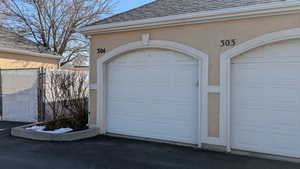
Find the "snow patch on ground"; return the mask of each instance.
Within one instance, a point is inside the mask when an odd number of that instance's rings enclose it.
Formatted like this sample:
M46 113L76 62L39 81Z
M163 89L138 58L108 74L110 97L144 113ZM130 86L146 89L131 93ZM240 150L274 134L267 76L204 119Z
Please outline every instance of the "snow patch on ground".
M47 131L43 130L47 127L45 126L33 126L25 129L28 130L32 130L38 132L50 134L62 134L67 133L73 131L73 129L69 128L62 128L51 131Z

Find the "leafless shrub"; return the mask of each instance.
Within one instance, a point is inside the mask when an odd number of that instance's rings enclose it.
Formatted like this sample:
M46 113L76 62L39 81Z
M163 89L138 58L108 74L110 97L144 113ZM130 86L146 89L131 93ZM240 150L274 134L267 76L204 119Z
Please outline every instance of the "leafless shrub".
M87 107L88 101L88 84L87 73L83 72L55 70L51 70L46 72L46 77L45 96L46 104L50 109L47 113L52 113L54 121L61 121L58 123L62 124L61 120L65 120L72 121L67 124L72 123L71 126L56 126L58 122L56 123L54 128L65 127L80 128L86 126L88 113Z

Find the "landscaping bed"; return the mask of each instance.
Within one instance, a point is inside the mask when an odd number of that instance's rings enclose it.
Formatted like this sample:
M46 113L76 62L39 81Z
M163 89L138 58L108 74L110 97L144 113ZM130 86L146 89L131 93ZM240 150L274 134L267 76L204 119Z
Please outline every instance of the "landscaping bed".
M42 132L30 129L28 128L31 128L35 126L43 126L43 123L33 123L35 124L31 124L13 128L12 127L11 134L13 136L29 139L43 141L73 141L85 139L93 137L99 135L99 128L95 128L87 127L86 129L82 130L77 130L66 132L58 133Z
M51 115L52 118L46 122L39 123L17 127L12 129L11 134L14 136L36 140L55 141L71 141L83 139L93 137L99 134L99 128L89 128L88 125L88 78L86 73L79 72L73 71L61 71L53 70L48 72L45 80L46 82L44 88L45 91L44 100L45 107L47 108L47 113Z

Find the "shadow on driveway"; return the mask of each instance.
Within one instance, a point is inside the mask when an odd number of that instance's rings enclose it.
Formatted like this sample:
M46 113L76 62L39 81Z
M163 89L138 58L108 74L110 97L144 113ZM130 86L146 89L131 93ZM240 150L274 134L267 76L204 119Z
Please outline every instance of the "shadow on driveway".
M2 135L3 136L10 135L10 129L14 127L21 126L26 124L28 123L14 122L4 121L0 121L0 140ZM1 163L0 165L1 167Z
M0 136L0 168L7 169L300 169L300 164L278 161L259 159L228 154L205 151L197 149L176 146L164 144L113 138L104 136L99 136L88 140L73 142L44 142L34 141L16 138L9 135ZM0 122L0 128L6 125L2 122Z

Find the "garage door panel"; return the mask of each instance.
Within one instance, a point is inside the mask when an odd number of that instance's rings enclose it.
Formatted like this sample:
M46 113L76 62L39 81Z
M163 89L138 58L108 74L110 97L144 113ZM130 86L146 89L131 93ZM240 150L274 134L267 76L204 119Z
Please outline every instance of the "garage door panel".
M240 135L239 136L238 138L233 138L234 141L231 143L234 145L233 148L238 149L250 151L254 151L263 153L290 156L296 157L299 155L299 151L300 151L299 147L294 147L290 145L297 145L298 141L299 135L293 135L280 132L271 133L270 131L263 131L259 129L255 130L251 129L248 130L242 130L236 131L236 135ZM272 147L272 149L270 149L270 145L277 145ZM250 134L253 137L249 137ZM255 134L252 133L255 132ZM271 142L269 141L272 140Z
M296 56L298 59L299 62L300 60L297 54L300 53L299 44L300 46L300 41L298 40L291 40L289 41L288 41L276 43L269 45L265 46L263 50L264 52L264 56L273 56L278 57L283 56L281 57L288 56Z
M121 119L116 119L113 126L115 126L116 127L111 127L109 131L111 133L121 134L125 135L142 137L147 138L151 138L164 140L171 141L187 143L192 142L196 139L195 133L193 133L188 130L182 130L182 125L178 124L178 125L174 127L174 129L170 131L170 125L164 123L154 122L149 123L149 121L142 120L138 121L136 121L133 123L124 123L124 121L128 121L130 119L126 119L120 118ZM143 126L146 125L149 127L146 134L145 131L139 129L135 126ZM128 130L124 131L124 129L125 128ZM157 130L158 127L161 130Z
M138 118L140 119L142 118L150 121L153 119L146 119L143 113L147 108L147 111L152 112L151 116L154 120L159 121L163 121L167 119L175 122L182 123L189 123L194 120L195 116L193 114L189 114L189 113L184 114L181 112L191 112L193 111L192 104L177 104L175 107L173 103L154 102L156 103L154 105L153 102L131 102L125 101L127 102L111 102L111 105L107 106L110 107L107 112L110 112L111 117L114 116L114 117L121 116L126 116L126 118L130 118L134 119ZM153 104L148 104L151 103ZM171 114L172 116L169 115Z
M117 116L111 124L112 127L110 127L109 132L112 133L127 135L149 138L151 138L172 141L176 141L180 142L184 140L186 141L185 143L193 142L196 138L197 140L195 133L190 131L188 128L193 127L188 122L187 124L183 123L172 123L173 128L170 131L170 124L163 121L163 123L160 121L151 120L145 119L135 119L133 123L131 118L125 117L121 117ZM139 129L141 128L137 128L137 126L144 126L147 125L147 132L144 130ZM126 130L123 129L125 128Z
M176 131L175 129L178 128L181 130L184 130L181 128L185 127L186 129L186 132L191 133L189 130L187 130L190 127L192 127L192 123L191 125L190 122L192 119L182 119L178 117L179 118L166 118L165 116L161 116L157 115L156 117L158 118L146 119L142 117L144 116L140 113L134 112L129 112L133 114L130 116L125 116L129 114L125 112L121 112L119 113L115 113L110 116L114 118L114 120L115 121L111 122L111 129L116 128L121 128L119 127L123 125L124 127L128 126L127 121L132 125L134 125L137 130L139 130L139 128L135 125L141 122L147 124L147 127L150 127L154 125L156 126L158 125L171 127L170 126L169 124L177 124L172 127L173 130L169 132ZM123 119L124 123L125 124L120 124L120 123ZM166 119L169 123L165 123ZM155 130L157 130L156 127ZM160 119L163 118L165 119ZM130 122L133 121L135 122Z
M121 90L117 90L121 92L125 95L114 96L108 96L109 99L114 102L124 102L122 103L131 102L138 102L136 103L145 102L150 102L154 104L169 104L184 105L193 107L194 103L198 102L194 100L197 98L195 97L191 97L187 95L187 93L183 93L182 96L177 96L173 93L167 92L154 93L150 94L145 94L141 91L134 91L130 92L130 90L127 92L122 92ZM170 97L164 96L160 96L163 94L169 94ZM124 96L126 95L124 94L128 94L131 96ZM190 94L195 94L192 92L188 93Z
M251 151L288 156L300 157L300 82L300 51L299 49L300 41L287 41L285 42L261 47L246 53L232 60L231 71L231 135L233 148Z
M198 61L192 58L176 52L154 49L142 50L128 53L113 60L107 66L108 79L107 102L107 124L108 132L118 134L174 141L193 144L197 144L198 133L198 85L197 87L199 72Z
M283 63L281 62L288 63L299 63L300 59L298 53L300 53L300 49L299 48L300 44L299 40L289 40L291 41L287 41L260 47L256 49L254 53L253 50L246 52L238 57L234 59L233 63L247 63L245 64L254 63L259 63L274 62ZM256 54L259 53L259 55Z

